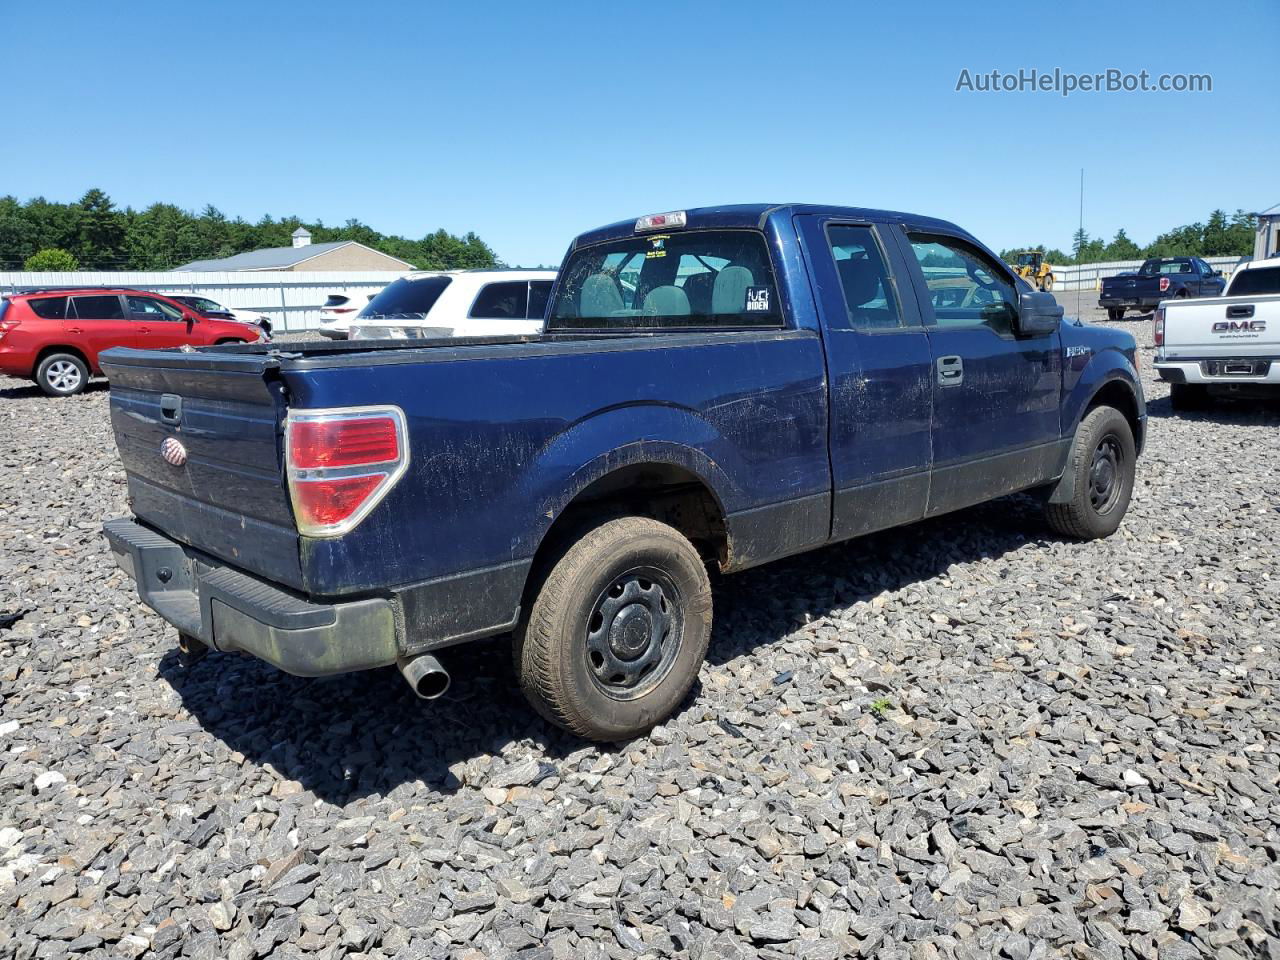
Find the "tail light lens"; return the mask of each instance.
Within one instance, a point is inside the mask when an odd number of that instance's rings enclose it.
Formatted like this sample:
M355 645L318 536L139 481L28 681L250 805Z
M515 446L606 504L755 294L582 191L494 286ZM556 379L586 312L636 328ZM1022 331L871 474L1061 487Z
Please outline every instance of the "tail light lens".
M0 320L0 340L3 340L6 334L18 326L18 321L16 320Z
M396 406L371 406L333 409L290 410L285 425L285 440L287 480L297 528L302 535L314 537L338 537L355 528L395 485L408 467L409 457L404 413Z
M1163 346L1164 342L1165 326L1165 308L1158 307L1154 314L1154 345L1157 347Z
M1161 277L1159 281L1159 291L1163 293L1169 289L1170 283L1170 279L1167 277Z

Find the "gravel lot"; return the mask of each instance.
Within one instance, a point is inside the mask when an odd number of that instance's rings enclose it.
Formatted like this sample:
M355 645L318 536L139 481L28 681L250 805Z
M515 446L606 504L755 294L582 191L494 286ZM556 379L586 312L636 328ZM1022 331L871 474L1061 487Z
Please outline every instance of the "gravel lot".
M107 390L57 402L14 380L0 382L0 624L0 667L0 955L22 957L538 957L874 957L1280 958L1280 408L1250 404L1175 418L1164 388L1149 381L1150 437L1128 520L1113 539L1086 545L1054 539L1027 498L1015 498L767 567L719 582L713 652L683 713L646 739L612 750L576 741L536 719L512 685L502 642L468 647L446 699L423 705L393 669L319 681L293 679L249 659L216 654L185 670L173 651L175 632L135 601L131 581L113 567L98 529L103 518L125 513L124 482L106 424ZM1150 345L1149 323L1124 324Z

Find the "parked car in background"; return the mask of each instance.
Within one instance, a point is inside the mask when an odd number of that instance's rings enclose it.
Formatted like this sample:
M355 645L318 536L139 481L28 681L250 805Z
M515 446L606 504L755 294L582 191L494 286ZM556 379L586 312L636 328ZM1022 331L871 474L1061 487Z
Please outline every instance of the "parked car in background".
M351 339L413 339L417 338L534 335L542 331L549 295L556 276L556 271L500 269L415 274L394 281L367 305L352 323L349 335Z
M1127 273L1104 279L1099 300L1100 306L1106 309L1110 320L1121 320L1128 310L1152 311L1163 300L1197 297L1214 297L1222 294L1226 282L1221 272L1198 257L1175 257L1171 258L1149 258L1136 273Z
M541 337L355 342L340 351L296 344L189 353L114 351L105 362L114 384L111 415L134 515L106 523L109 547L148 605L176 626L189 655L209 648L250 653L293 673L312 676L397 664L418 696L438 697L449 685L443 647L514 631L514 663L522 687L540 714L582 736L603 740L632 738L667 718L684 700L702 664L713 621L708 568L726 573L1025 490L1040 496L1051 527L1074 539L1105 537L1117 530L1129 503L1146 420L1133 336L1115 329L1065 322L1052 294L1029 290L996 255L954 224L927 217L840 207L753 204L650 215L584 233L569 247ZM511 322L525 293L485 286L547 282L490 273L397 281L369 306L428 317L453 284L500 303Z
M1154 324L1155 368L1159 377L1171 384L1171 405L1178 410L1199 409L1213 396L1280 398L1280 261L1269 259L1244 263L1234 272L1224 297L1188 301L1176 300L1163 303L1156 310Z
M350 323L367 303L373 300L379 291L369 292L365 291L358 293L331 293L321 308L319 332L322 336L332 339L344 339L348 337Z
M261 328L269 338L273 329L269 316L256 311L228 307L206 297L185 295L171 295L173 299L193 309L203 317L214 319L234 320L238 322L255 325Z
M70 396L84 391L92 375L100 374L99 354L112 347L158 348L256 342L267 339L258 326L241 322L205 317L175 299L152 292L119 288L78 288L74 290L49 290L7 295L0 299L0 373L34 380L48 396Z

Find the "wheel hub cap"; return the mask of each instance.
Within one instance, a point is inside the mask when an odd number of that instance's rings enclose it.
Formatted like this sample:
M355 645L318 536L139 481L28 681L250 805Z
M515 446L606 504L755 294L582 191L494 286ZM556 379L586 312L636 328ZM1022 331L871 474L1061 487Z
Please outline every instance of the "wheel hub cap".
M594 679L603 691L617 699L629 699L643 695L659 683L674 661L682 631L677 592L673 584L660 570L645 569L630 572L614 580L597 599L587 628L586 645L587 662Z
M1120 485L1118 481L1120 470L1120 448L1114 437L1108 436L1103 439L1095 450L1090 469L1090 501L1095 510L1101 513L1110 509L1119 495Z

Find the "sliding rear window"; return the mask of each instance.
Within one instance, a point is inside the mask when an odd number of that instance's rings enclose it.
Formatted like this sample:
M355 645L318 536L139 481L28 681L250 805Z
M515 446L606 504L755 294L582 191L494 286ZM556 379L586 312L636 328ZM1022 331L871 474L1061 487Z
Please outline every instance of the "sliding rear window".
M1248 296L1280 294L1280 265L1272 267L1265 267L1255 268L1239 271L1232 280L1229 292L1230 296Z
M548 330L626 330L773 327L782 325L780 298L763 234L752 230L698 230L666 233L649 233L579 249L568 258L547 324Z

